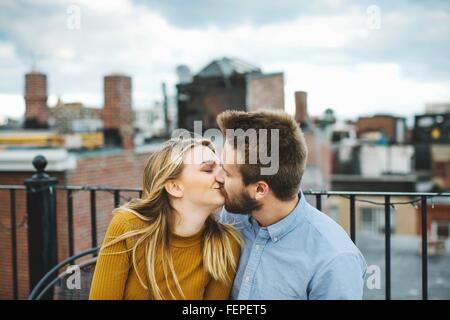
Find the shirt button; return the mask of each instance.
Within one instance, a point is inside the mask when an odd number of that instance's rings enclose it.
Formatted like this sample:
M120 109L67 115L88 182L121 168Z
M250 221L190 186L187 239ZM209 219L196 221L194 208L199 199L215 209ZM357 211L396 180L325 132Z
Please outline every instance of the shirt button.
M250 281L250 277L248 275L246 278L247 283L248 282Z
M276 242L278 241L278 238L276 237L274 237L273 241Z
M258 250L259 250L260 245L259 247L259 245L255 245L255 249Z

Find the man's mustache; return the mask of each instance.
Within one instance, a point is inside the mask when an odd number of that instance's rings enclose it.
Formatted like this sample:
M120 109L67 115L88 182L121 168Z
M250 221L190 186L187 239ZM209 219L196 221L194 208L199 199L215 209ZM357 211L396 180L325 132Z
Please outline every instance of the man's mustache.
M227 195L225 190L223 184L221 184L218 189L221 193L222 195L226 196Z

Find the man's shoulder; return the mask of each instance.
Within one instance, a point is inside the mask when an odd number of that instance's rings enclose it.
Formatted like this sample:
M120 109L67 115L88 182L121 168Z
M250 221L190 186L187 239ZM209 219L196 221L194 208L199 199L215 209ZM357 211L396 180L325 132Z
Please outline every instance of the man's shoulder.
M364 274L367 267L365 259L361 252L353 242L345 230L339 224L326 214L309 205L309 209L305 217L306 223L306 227L309 229L307 233L310 239L307 242L307 250L316 253L316 257L315 261L317 269L328 268L331 266L344 265L351 267L357 267Z
M327 248L326 252L332 256L336 256L345 253L353 253L358 255L360 254L359 250L353 242L347 233L339 224L326 214L309 205L309 209L306 215L306 222L310 230L310 233L316 241L312 241L318 246Z

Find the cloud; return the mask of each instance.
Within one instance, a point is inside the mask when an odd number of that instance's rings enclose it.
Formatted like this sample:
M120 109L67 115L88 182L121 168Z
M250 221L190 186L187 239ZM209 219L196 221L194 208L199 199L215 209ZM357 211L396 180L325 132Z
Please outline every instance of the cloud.
M295 70L295 72L288 72L286 76L289 80L287 87L288 94L286 103L294 110L294 101L292 93L298 89L297 83L302 83L302 88L308 92L308 101L309 111L316 115L323 112L328 108L336 109L338 117L349 118L362 115L370 115L376 113L403 115L423 112L423 105L433 99L444 101L449 98L449 88L450 82L443 83L435 82L418 82L402 77L399 65L395 64L361 64L352 68L332 66L324 66L320 67L300 63L290 65L289 70Z
M175 26L182 28L195 28L202 29L214 26L221 28L233 28L243 24L247 24L258 26L283 22L295 19L304 12L308 14L320 12L322 14L338 10L349 2L345 0L320 0L314 1L282 0L275 2L271 0L248 0L244 1L232 0L214 1L216 0L198 0L192 1L187 5L186 1L180 0L170 0L166 1L150 0L135 0L134 2L138 4L142 4L161 15L170 23Z
M385 12L402 12L406 15L411 9L423 12L432 9L448 12L450 5L447 0L434 0L430 1L416 0L398 0L394 1L384 0L320 0L312 1L290 0L279 0L275 2L271 0L225 0L221 1L211 0L194 0L187 5L185 0L133 0L134 3L144 5L154 12L158 13L172 25L182 28L193 28L204 29L211 26L215 26L223 29L232 28L244 24L249 24L257 26L280 23L294 20L299 17L312 16L330 16L355 11L365 12L370 5L377 5Z
M450 43L450 12L448 3L441 1L414 2L396 1L380 1L381 27L378 31L367 28L367 7L372 3L339 0L305 2L299 5L297 0L276 2L263 1L193 1L189 3L178 1L76 1L80 14L80 29L68 28L68 19L73 18L73 11L68 11L73 2L44 0L39 2L3 0L0 5L0 93L18 96L23 94L23 75L34 64L48 75L49 94L62 96L65 101L76 100L101 106L103 99L103 75L113 72L127 73L133 77L133 91L134 107L150 106L153 100L161 98L161 81L167 81L169 93L173 93L176 80L175 68L179 64L188 64L195 73L211 60L225 56L239 57L260 66L265 71L284 71L286 75L286 99L288 110L293 112L293 90L309 90L311 112L316 113L330 106L343 111L352 110L355 116L359 112L395 109L405 113L421 109L423 101L450 100L450 68L448 54Z

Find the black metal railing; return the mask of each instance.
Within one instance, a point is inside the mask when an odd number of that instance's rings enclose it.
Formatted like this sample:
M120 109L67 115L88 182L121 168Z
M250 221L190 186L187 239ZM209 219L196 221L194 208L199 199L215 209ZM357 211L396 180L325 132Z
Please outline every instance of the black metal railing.
M92 248L97 247L98 246L97 231L97 192L107 192L113 194L113 202L114 208L119 207L121 199L129 202L130 198L122 197L121 193L136 193L136 196L142 197L142 189L138 188L120 188L96 186L57 186L55 190L66 191L67 215L68 237L69 257L74 255L74 213L73 197L75 192L81 192L79 191L89 192L90 196L90 209L91 243Z
M13 299L18 299L19 294L18 273L18 268L17 245L17 232L16 197L17 191L20 190L24 191L26 186L14 185L0 185L0 191L9 191L10 207L10 227L4 226L4 230L9 232L11 239L11 259L12 281L12 293Z
M391 300L391 207L397 204L412 204L420 203L421 211L421 242L422 292L422 300L428 300L428 231L427 220L428 222L427 211L428 199L439 197L450 197L450 192L432 193L402 192L370 192L332 191L311 191L304 192L305 195L316 196L316 208L320 210L322 206L322 196L340 196L348 198L350 203L350 237L356 245L356 206L357 196L364 197L370 196L373 197L384 197L384 204L377 202L364 200L362 201L378 205L384 205L385 221L385 229L384 233L385 239L385 300ZM415 198L409 201L392 202L390 197L410 197Z
M29 300L39 300L43 298L48 292L56 283L59 279L57 275L59 270L65 267L74 263L78 259L83 258L89 255L96 256L100 248L101 247L95 247L83 251L67 258L62 261L55 266L45 274L32 290L28 297Z
M27 215L28 237L32 236L39 241L48 241L48 225L36 225L30 226L30 222L36 224L35 220L30 219L30 215L51 216L56 216L56 212L36 212L36 208L46 211L51 210L56 211L56 206L46 206L38 202L55 202L57 193L66 192L67 216L67 225L68 257L58 264L47 260L37 259L32 253L42 248L42 244L29 242L29 256L30 280L30 289L36 296L42 288L48 288L62 267L76 260L81 255L75 253L74 207L73 196L75 192L88 192L90 196L91 249L85 252L96 256L98 247L97 228L97 192L107 192L111 194L114 207L119 207L121 200L127 201L131 199L122 195L136 192L137 196L142 197L142 190L138 188L118 188L95 186L67 186L57 185L53 188L51 187L55 180L48 180L42 175L45 165L38 166L34 163L38 173L30 180L39 179L40 189L34 189L29 186L5 185L0 185L0 190L8 190L10 195L10 216L11 258L13 298L18 300L19 294L17 243L16 194L18 190L25 191L27 195ZM384 206L385 216L385 228L384 232L385 244L385 299L391 299L391 228L390 219L391 207L398 204L415 204L420 203L422 232L421 236L422 296L423 301L428 299L428 258L427 205L429 199L437 197L450 197L450 193L383 192L318 191L303 191L304 195L315 197L317 209L322 210L324 197L338 196L347 198L349 202L350 236L353 242L357 243L356 232L356 202L361 201ZM391 201L393 197L411 197L411 201L395 202ZM369 201L361 197L384 197L384 202ZM37 275L32 268L37 268L40 272L40 277L36 280ZM49 219L53 224L56 220ZM53 250L58 250L54 246Z

